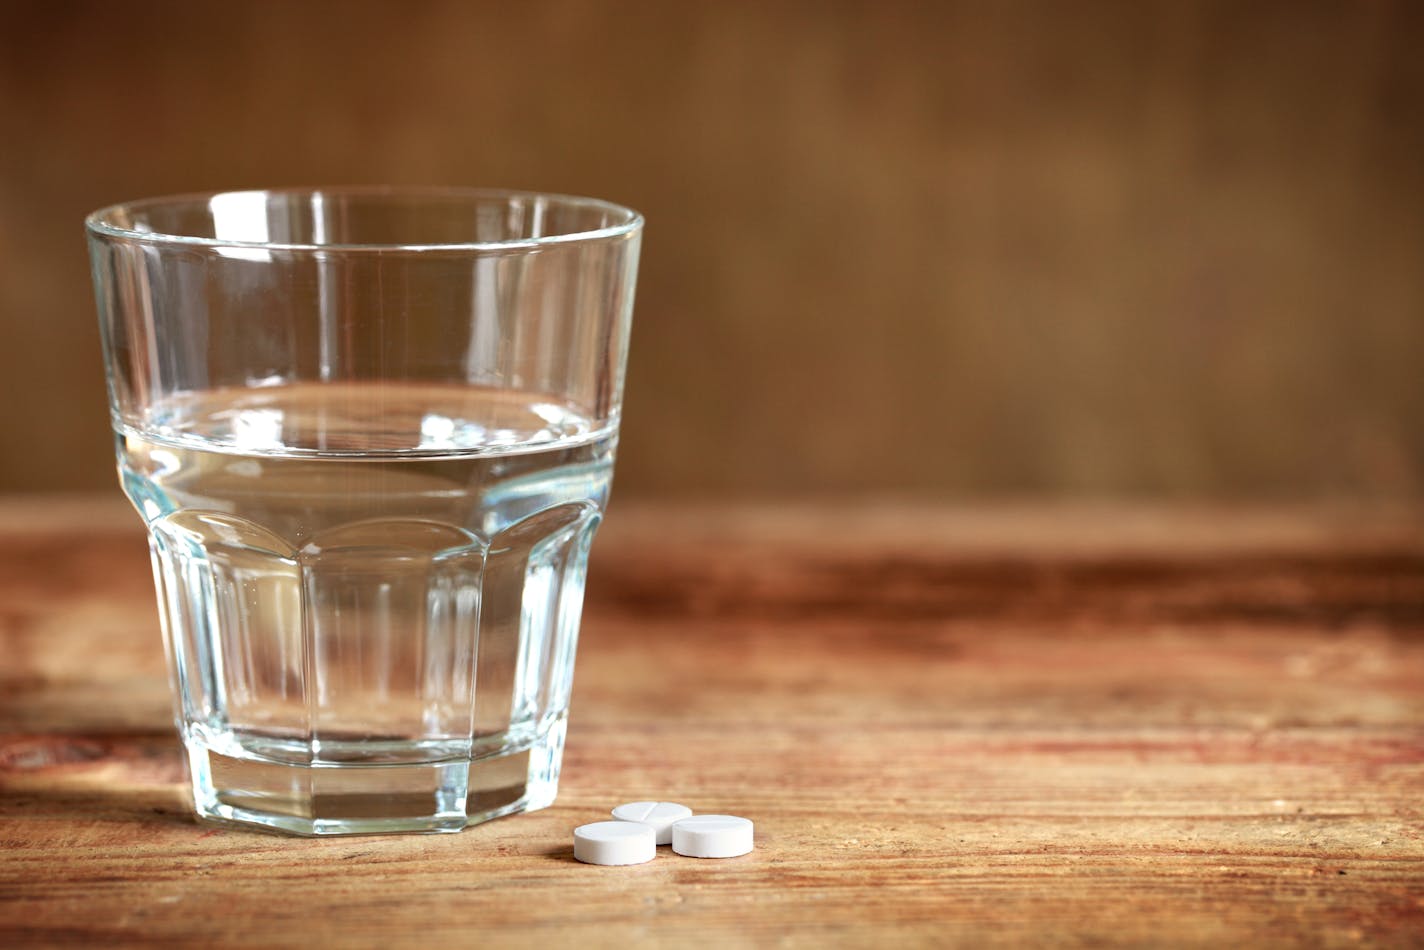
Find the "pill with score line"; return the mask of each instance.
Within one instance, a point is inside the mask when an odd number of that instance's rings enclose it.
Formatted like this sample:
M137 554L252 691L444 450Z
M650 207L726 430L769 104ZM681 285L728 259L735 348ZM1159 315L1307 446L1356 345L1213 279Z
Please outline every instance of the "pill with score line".
M693 815L692 810L686 806L672 802L643 801L626 803L613 808L611 813L614 818L622 821L642 823L653 828L656 834L656 844L661 845L671 844L672 827L675 822Z

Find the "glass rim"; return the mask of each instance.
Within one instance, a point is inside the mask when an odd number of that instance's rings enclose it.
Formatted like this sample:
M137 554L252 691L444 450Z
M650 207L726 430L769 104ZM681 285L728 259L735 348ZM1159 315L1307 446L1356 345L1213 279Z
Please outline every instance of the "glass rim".
M220 190L177 194L113 203L92 212L85 217L85 228L91 235L149 244L215 248L248 248L275 251L310 252L440 252L480 252L530 249L551 245L594 242L626 236L642 229L644 216L630 208L609 201L575 195L529 190L454 186L350 185ZM542 199L587 209L598 209L622 218L621 222L599 228L530 238L489 241L334 243L250 241L180 234L123 227L109 220L119 212L211 202L215 198L231 195L260 195L388 196L397 198L508 199Z

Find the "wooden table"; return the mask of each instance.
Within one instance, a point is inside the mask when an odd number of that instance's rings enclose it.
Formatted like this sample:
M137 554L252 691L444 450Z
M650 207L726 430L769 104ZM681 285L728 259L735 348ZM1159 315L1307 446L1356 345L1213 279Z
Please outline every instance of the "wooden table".
M720 946L1123 944L1352 946L1424 943L1424 522L1419 512L1072 509L970 511L919 507L679 508L616 505L595 550L562 792L555 807L449 835L300 840L199 826L188 816L142 537L134 515L108 500L4 502L0 526L0 944L461 946L702 944ZM663 797L755 819L758 849L742 859L706 862L664 854L645 866L601 869L572 861L569 831L620 801Z

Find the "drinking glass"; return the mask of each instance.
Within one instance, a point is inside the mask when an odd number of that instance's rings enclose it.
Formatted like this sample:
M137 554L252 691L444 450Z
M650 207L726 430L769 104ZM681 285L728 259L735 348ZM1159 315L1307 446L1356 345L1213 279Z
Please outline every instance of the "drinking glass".
M175 707L199 817L307 835L403 831L456 831L471 823L551 804L557 789L589 547L607 501L617 436L642 218L628 208L577 197L464 189L327 188L206 194L145 200L102 209L86 220L107 369L120 481L147 526Z

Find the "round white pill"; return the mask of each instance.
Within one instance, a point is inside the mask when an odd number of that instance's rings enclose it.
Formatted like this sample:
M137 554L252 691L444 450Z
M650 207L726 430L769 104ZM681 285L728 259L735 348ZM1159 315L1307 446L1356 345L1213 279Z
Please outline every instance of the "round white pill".
M628 865L644 863L652 859L656 853L656 834L651 827L638 823L619 821L601 821L577 827L574 831L574 857L581 862L600 865Z
M692 809L680 804L671 802L631 802L615 807L611 813L614 818L623 821L636 822L651 826L656 834L656 844L661 845L671 844L672 826L678 820L692 816Z
M753 850L753 822L744 818L725 815L699 815L676 821L672 827L672 850L680 855L703 858L725 858L743 855Z

